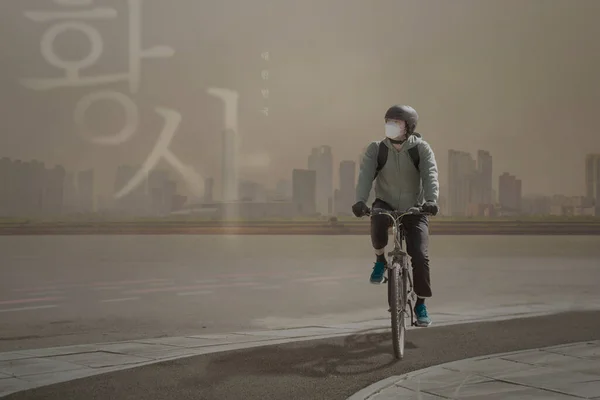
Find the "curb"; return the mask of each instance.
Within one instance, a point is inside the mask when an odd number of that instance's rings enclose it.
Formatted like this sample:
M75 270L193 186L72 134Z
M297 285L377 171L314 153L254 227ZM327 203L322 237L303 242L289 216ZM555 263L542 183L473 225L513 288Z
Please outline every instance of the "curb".
M370 397L377 394L385 389L392 386L402 378L402 376L392 376L385 379L379 381L362 389L353 395L346 399L349 400L366 400Z

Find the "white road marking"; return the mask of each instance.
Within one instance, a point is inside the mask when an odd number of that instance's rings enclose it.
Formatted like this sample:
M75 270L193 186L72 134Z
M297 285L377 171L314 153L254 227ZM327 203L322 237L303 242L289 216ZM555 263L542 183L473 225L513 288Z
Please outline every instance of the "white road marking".
M37 310L53 308L59 307L56 305L45 305L43 306L38 306L26 307L7 309L0 309L0 313L7 312L30 311L28 310Z
M174 281L172 280L166 280L162 282L159 282L149 283L148 286L155 287L166 286L170 286L174 285Z
M219 279L205 279L203 280L197 280L194 282L201 284L209 284L221 282L220 281Z
M280 290L282 286L278 285L266 285L264 286L259 286L251 288L254 290Z
M118 290L123 288L120 286L106 286L104 287L96 287L92 289L98 291L105 290Z
M62 290L52 290L50 291L38 292L34 292L27 294L30 296L36 297L41 296L55 295L64 294L64 291Z
M109 299L101 300L102 303L123 302L126 301L132 301L141 299L138 297L129 297L127 298L121 298Z
M252 281L255 277L256 276L238 276L240 277L235 277L229 278L227 279L232 280L238 282Z
M181 292L176 294L179 296L190 296L201 295L205 295L213 293L212 291L194 291L192 292Z

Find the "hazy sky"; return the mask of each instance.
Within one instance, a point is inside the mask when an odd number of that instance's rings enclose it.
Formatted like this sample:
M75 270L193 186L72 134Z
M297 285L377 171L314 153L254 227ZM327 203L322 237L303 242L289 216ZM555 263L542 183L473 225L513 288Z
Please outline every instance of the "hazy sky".
M444 187L447 174L447 151L451 148L475 153L479 148L493 152L495 187L498 175L506 170L522 178L524 193L584 194L584 154L600 151L599 119L600 101L600 57L598 48L600 7L599 0L244 0L143 0L143 46L168 45L176 51L173 57L142 60L140 91L132 97L140 108L141 129L127 142L119 146L95 146L78 135L72 118L76 102L91 91L111 89L129 93L128 83L35 92L20 85L19 78L64 76L64 72L47 64L40 52L41 35L56 22L33 22L22 15L25 10L66 9L48 0L1 0L0 5L0 155L63 164L69 169L96 168L101 191L111 189L116 165L123 163L141 164L153 148L163 124L153 108L159 106L179 111L183 118L170 149L204 176L219 178L223 106L205 91L210 87L226 87L240 92L239 124L244 154L270 155L270 166L244 167L241 176L273 185L280 178L291 178L291 168L305 168L310 148L324 143L333 146L336 165L343 159L356 159L368 142L383 137L383 113L393 103L411 104L421 116L419 130L435 149ZM101 32L105 47L98 63L82 72L84 76L126 72L128 63L128 20L125 0L95 0L95 6L116 7L119 18L88 21ZM99 134L116 132L123 124L124 112L109 103L97 103L88 113L87 122ZM90 43L81 32L61 34L54 43L57 54L76 61L89 53ZM263 81L260 70L269 69L269 81ZM263 99L260 88L269 88L269 99ZM271 53L268 63L260 57L263 51ZM268 117L259 111L268 105Z

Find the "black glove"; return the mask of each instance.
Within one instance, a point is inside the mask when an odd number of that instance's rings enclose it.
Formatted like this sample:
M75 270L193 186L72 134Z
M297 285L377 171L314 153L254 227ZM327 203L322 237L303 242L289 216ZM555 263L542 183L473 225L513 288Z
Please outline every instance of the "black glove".
M422 207L422 211L425 213L426 213L430 214L434 216L438 214L439 210L439 209L438 205L434 202L427 201Z
M364 216L368 213L369 209L369 208L364 202L360 201L359 201L352 206L352 211L355 216L360 218Z

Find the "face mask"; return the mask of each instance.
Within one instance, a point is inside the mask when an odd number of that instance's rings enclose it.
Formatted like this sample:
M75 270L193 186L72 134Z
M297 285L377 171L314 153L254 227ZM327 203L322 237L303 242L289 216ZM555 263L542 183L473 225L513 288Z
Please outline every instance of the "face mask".
M406 137L406 131L405 126L401 126L397 124L393 123L386 123L385 126L385 136L391 139L402 140Z

